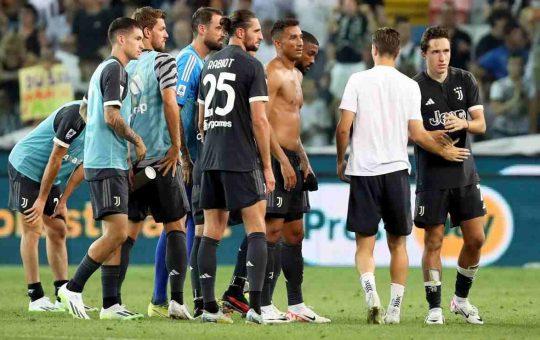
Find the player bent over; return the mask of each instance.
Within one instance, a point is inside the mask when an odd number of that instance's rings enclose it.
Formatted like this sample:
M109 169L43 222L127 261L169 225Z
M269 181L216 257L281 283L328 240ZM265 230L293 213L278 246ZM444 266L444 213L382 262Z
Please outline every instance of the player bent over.
M51 311L64 311L64 307L58 297L54 304L45 295L40 281L38 248L40 236L45 228L47 256L54 278L55 296L60 287L67 282L68 275L66 241L67 226L65 220L67 211L66 202L73 191L83 179L82 167L85 129L85 122L79 114L81 101L74 101L65 104L51 114L31 132L16 144L9 156L8 171L10 184L9 207L23 214L20 250L28 288L28 295L31 299L28 310L32 312ZM59 185L67 181L66 188L63 194Z

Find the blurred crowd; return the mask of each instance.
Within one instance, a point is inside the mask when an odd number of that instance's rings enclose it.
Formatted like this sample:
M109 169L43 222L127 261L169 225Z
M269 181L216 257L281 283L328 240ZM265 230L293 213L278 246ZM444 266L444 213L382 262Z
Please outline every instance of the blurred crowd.
M411 19L402 15L387 16L384 0L80 0L0 0L0 136L23 127L19 117L19 98L18 69L32 65L62 63L67 67L77 99L85 92L89 78L96 67L110 53L106 37L108 25L115 17L131 15L135 8L147 5L166 9L170 38L168 42L169 52L174 56L191 41L190 15L200 6L210 6L222 9L226 14L241 7L253 10L260 20L265 38L257 54L262 63L267 63L275 54L269 32L275 19L296 16L304 29L315 35L321 44L316 64L304 79L304 99L302 135L305 146L323 146L332 144L334 132L338 117L337 107L348 78L351 74L371 67L370 35L379 26L393 26L401 33L402 46L397 65L400 71L412 77L423 69L423 60L419 47L419 39L423 28L413 24ZM435 0L429 2L430 23L446 27L450 30L452 55L451 65L472 71L478 81L484 103L488 132L482 139L537 133L538 125L537 103L540 86L540 0ZM412 6L419 1L401 0L404 6Z

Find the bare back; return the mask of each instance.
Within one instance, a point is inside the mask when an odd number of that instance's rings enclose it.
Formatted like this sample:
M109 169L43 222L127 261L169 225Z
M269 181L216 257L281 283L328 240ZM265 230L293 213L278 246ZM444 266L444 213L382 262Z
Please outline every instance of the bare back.
M294 67L291 69L287 68L279 58L274 58L267 66L267 72L269 99L267 106L267 110L268 118L274 133L281 147L293 151L298 151L300 134L300 112L303 102L303 97L301 85L302 81L302 74Z

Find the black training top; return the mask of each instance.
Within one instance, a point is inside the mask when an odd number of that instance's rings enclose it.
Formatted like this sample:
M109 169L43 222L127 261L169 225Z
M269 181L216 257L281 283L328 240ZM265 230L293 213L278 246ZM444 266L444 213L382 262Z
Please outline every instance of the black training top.
M454 115L466 120L469 112L482 107L479 96L479 90L476 80L470 72L449 66L447 79L441 83L429 77L426 72L419 73L413 79L418 82L421 92L421 111L425 129L429 131L444 130L445 119L449 115ZM477 183L479 179L472 154L463 162L450 162L437 155L426 151L419 146L415 146L415 150L417 177L417 191L455 188ZM464 130L449 134L453 140L459 139L455 146L471 150L471 136Z
M205 106L204 123L205 137L203 149L201 166L202 170L219 170L244 172L254 170L258 165L259 156L252 128L252 124L250 103L258 101L267 102L268 98L264 69L261 63L238 46L230 45L213 55L205 64L202 71L198 100L199 104Z

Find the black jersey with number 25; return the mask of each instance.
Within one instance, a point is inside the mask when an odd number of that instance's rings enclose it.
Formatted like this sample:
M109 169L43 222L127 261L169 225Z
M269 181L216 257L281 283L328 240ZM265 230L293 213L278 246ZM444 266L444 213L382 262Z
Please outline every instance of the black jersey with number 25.
M203 171L212 170L238 171L242 172L254 170L258 165L259 156L252 129L252 124L250 103L257 101L268 101L267 85L265 79L264 69L261 63L241 48L234 45L229 45L209 58L203 68L200 81L198 101L200 105L204 105L204 126L205 134L201 166Z
M441 83L434 80L425 72L417 74L413 79L418 82L421 92L421 111L425 129L429 131L443 130L447 116L454 115L463 119L468 119L468 112L483 108L480 101L478 85L473 75L469 72L453 67L449 67L447 78ZM457 188L476 183L479 179L472 154L463 162L450 162L435 154L426 151L419 146L415 146L415 151L417 175L417 191ZM455 146L471 150L471 136L464 130L449 134L453 140L459 139Z

